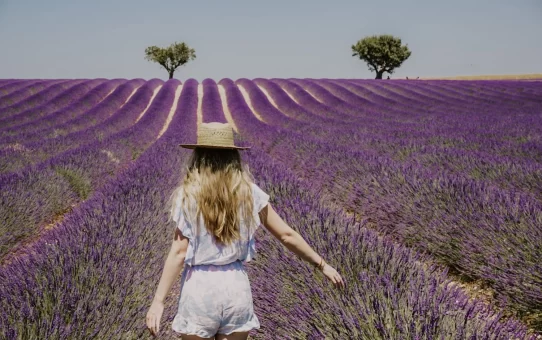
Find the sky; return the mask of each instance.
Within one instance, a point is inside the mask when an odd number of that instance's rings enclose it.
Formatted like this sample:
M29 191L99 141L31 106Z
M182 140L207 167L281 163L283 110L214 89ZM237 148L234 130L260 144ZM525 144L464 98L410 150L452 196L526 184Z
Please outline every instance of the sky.
M364 61L352 56L351 46L364 37L376 34L391 34L402 39L413 53L390 78L501 74L542 73L542 0L371 0L305 0L273 1L243 0L218 1L148 0L0 0L0 78L42 78L119 78L168 79L167 73L160 65L145 60L144 48L152 45L165 47L174 42L184 42L196 51L196 58L176 70L174 77L183 81L190 78L201 81L209 77L217 81L224 78L375 78Z

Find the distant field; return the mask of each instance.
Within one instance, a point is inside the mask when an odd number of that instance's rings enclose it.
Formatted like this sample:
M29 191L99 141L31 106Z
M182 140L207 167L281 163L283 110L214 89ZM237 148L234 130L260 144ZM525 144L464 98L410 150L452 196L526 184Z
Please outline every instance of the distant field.
M533 74L511 75L488 75L468 76L464 76L442 77L437 77L419 78L426 80L436 79L455 80L542 80L542 73L538 74Z
M242 154L257 182L270 196L274 209L344 276L348 288L342 294L261 228L257 235L258 256L247 265L257 314L263 328L250 334L256 339L536 339L530 332L542 328L542 82L425 80L255 79L187 81L154 79L0 80L0 339L151 339L145 327L145 314L151 302L175 226L167 223L165 202L177 183L180 168L190 153L177 144L196 141L197 122L230 122L240 143L253 146ZM177 284L168 298L162 324L162 339L178 339L170 330L179 294ZM453 77L457 79L542 79L541 75Z

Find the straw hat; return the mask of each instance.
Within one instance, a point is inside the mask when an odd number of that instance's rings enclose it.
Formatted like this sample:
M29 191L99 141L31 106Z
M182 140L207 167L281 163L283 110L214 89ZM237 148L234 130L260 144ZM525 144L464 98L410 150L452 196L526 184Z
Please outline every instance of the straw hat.
M184 148L193 149L197 147L214 148L237 149L248 149L251 147L242 147L234 145L233 130L231 126L227 123L213 122L205 123L198 124L197 133L197 144L178 144Z

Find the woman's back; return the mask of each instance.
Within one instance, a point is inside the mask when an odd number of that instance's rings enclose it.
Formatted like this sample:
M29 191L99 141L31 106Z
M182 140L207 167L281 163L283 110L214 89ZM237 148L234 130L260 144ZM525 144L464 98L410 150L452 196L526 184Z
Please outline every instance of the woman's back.
M251 183L252 190L253 210L253 217L256 223L256 228L249 228L241 218L239 229L241 237L228 245L217 242L216 238L207 231L201 214L196 225L190 222L183 212L181 201L182 190L180 190L175 200L175 204L172 214L172 218L183 235L189 239L189 243L184 263L191 266L212 264L217 265L224 265L238 260L244 262L248 262L252 260L256 253L254 234L261 222L258 213L268 203L269 197L261 188L254 183ZM191 211L192 215L196 215L194 211Z

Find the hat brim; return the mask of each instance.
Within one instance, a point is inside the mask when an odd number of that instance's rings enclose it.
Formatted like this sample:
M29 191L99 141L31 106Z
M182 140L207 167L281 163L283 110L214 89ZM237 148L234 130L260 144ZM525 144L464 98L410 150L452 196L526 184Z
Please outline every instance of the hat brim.
M178 145L184 148L193 149L197 147L206 148L228 149L240 149L243 150L252 148L250 147L230 146L222 146L212 145L192 144L180 144Z

